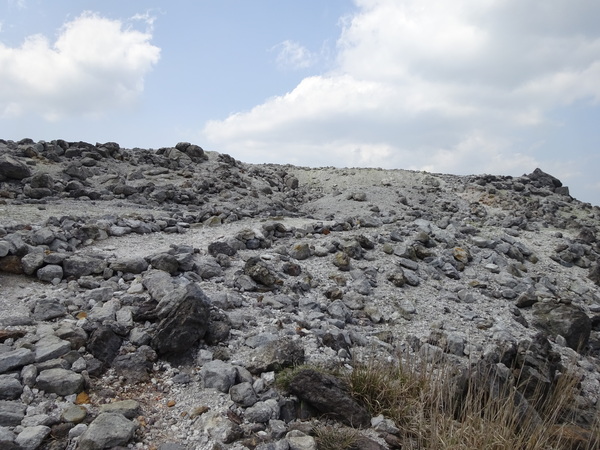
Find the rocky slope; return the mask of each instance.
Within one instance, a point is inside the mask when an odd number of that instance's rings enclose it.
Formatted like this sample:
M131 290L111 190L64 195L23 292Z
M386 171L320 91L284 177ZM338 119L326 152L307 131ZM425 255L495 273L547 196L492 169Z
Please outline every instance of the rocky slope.
M465 177L400 170L317 168L246 164L188 143L158 150L124 149L115 143L0 141L0 446L4 449L92 449L125 446L158 449L316 449L311 429L319 419L360 426L367 448L398 448L395 425L381 416L374 418L339 385L315 371L297 378L286 393L274 385L276 374L284 367L304 364L351 369L355 361L373 359L393 361L410 354L429 361L446 360L460 368L475 368L483 361L499 369L509 367L524 375L518 387L526 399L533 385L552 389L561 373L574 372L581 378L580 393L571 409L577 425L583 429L594 425L600 388L599 208L573 199L559 180L540 170L518 178L486 175Z

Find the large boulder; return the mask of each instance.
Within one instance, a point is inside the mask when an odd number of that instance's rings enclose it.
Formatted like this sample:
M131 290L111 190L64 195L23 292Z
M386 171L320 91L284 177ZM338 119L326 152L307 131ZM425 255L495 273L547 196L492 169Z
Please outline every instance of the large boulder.
M107 266L107 262L103 259L99 258L81 255L73 255L64 260L63 265L64 276L68 277L81 278L79 277L95 274L101 274Z
M562 187L562 182L555 177L545 172L538 168L536 168L532 173L527 176L532 182L536 187L547 187L553 191L557 188Z
M43 370L36 379L36 387L39 389L49 393L56 393L57 395L64 396L81 392L84 387L84 380L83 375L61 368Z
M159 306L158 316L161 320L158 324L151 343L152 347L161 355L168 353L179 354L188 350L202 339L207 332L210 314L209 307L209 299L196 284L192 283L183 288L183 295L173 297L173 301Z
M549 302L540 302L533 305L533 324L538 328L554 338L559 335L565 338L567 346L577 351L581 351L588 343L591 331L591 320L583 310L577 306L570 304L561 304Z
M289 384L289 390L301 400L306 402L312 406L322 414L342 422L350 426L359 427L366 427L370 426L371 416L368 411L353 398L340 380L332 375L322 373L312 369L303 369L293 376Z
M31 170L29 166L22 162L8 155L0 156L0 180L6 179L10 179L21 180L30 176L31 176Z

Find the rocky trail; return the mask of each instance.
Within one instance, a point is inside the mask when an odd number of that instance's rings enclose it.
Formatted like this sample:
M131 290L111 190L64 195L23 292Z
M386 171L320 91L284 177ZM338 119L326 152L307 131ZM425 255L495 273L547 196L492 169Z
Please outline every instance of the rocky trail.
M287 393L275 381L283 368L301 365L350 371L358 360L397 361L409 355L430 362L443 360L459 368L475 370L482 361L500 371L509 367L527 376L528 384L519 386L526 400L533 384L552 390L562 373L576 373L582 382L570 412L579 430L591 430L597 418L600 392L600 208L574 199L559 180L539 169L520 177L484 175L458 176L401 170L316 168L246 164L186 142L158 150L121 148L117 143L36 142L27 139L17 142L0 140L0 448L35 450L129 448L161 450L224 449L293 450L318 448L313 430L320 422L357 426L365 449L412 448L399 440L398 425L385 416L374 417L343 388L333 389L327 376L296 377Z

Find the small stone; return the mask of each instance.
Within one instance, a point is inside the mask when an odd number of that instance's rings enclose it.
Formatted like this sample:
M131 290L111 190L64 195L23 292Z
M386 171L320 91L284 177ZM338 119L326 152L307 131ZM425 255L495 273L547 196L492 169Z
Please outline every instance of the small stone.
M290 450L317 450L317 445L316 441L313 437L306 434L298 430L292 430L286 434L286 440L288 441Z
M103 405L99 408L101 413L114 413L119 414L129 419L132 419L138 416L141 412L141 407L140 403L134 400L124 400L110 403Z
M75 404L78 405L84 404L88 404L90 403L90 399L89 395L85 392L80 392L76 397Z
M63 411L62 417L62 421L74 423L76 424L82 422L86 418L87 414L87 409L81 406L74 405L67 408Z
M309 245L305 243L301 243L299 244L295 244L289 251L289 256L297 260L303 260L308 259L311 255L311 253Z

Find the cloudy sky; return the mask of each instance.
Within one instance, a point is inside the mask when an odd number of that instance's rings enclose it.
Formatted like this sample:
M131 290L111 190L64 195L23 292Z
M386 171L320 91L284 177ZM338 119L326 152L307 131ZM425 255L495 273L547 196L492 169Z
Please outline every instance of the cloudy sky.
M539 168L560 178L576 198L600 206L600 0L251 0L175 0L171 1L75 0L0 0L0 138L17 140L27 136L37 140L62 139L93 142L117 141L124 147L158 148L186 140L247 162L289 163L307 166L366 166L461 174L487 173L519 176Z

